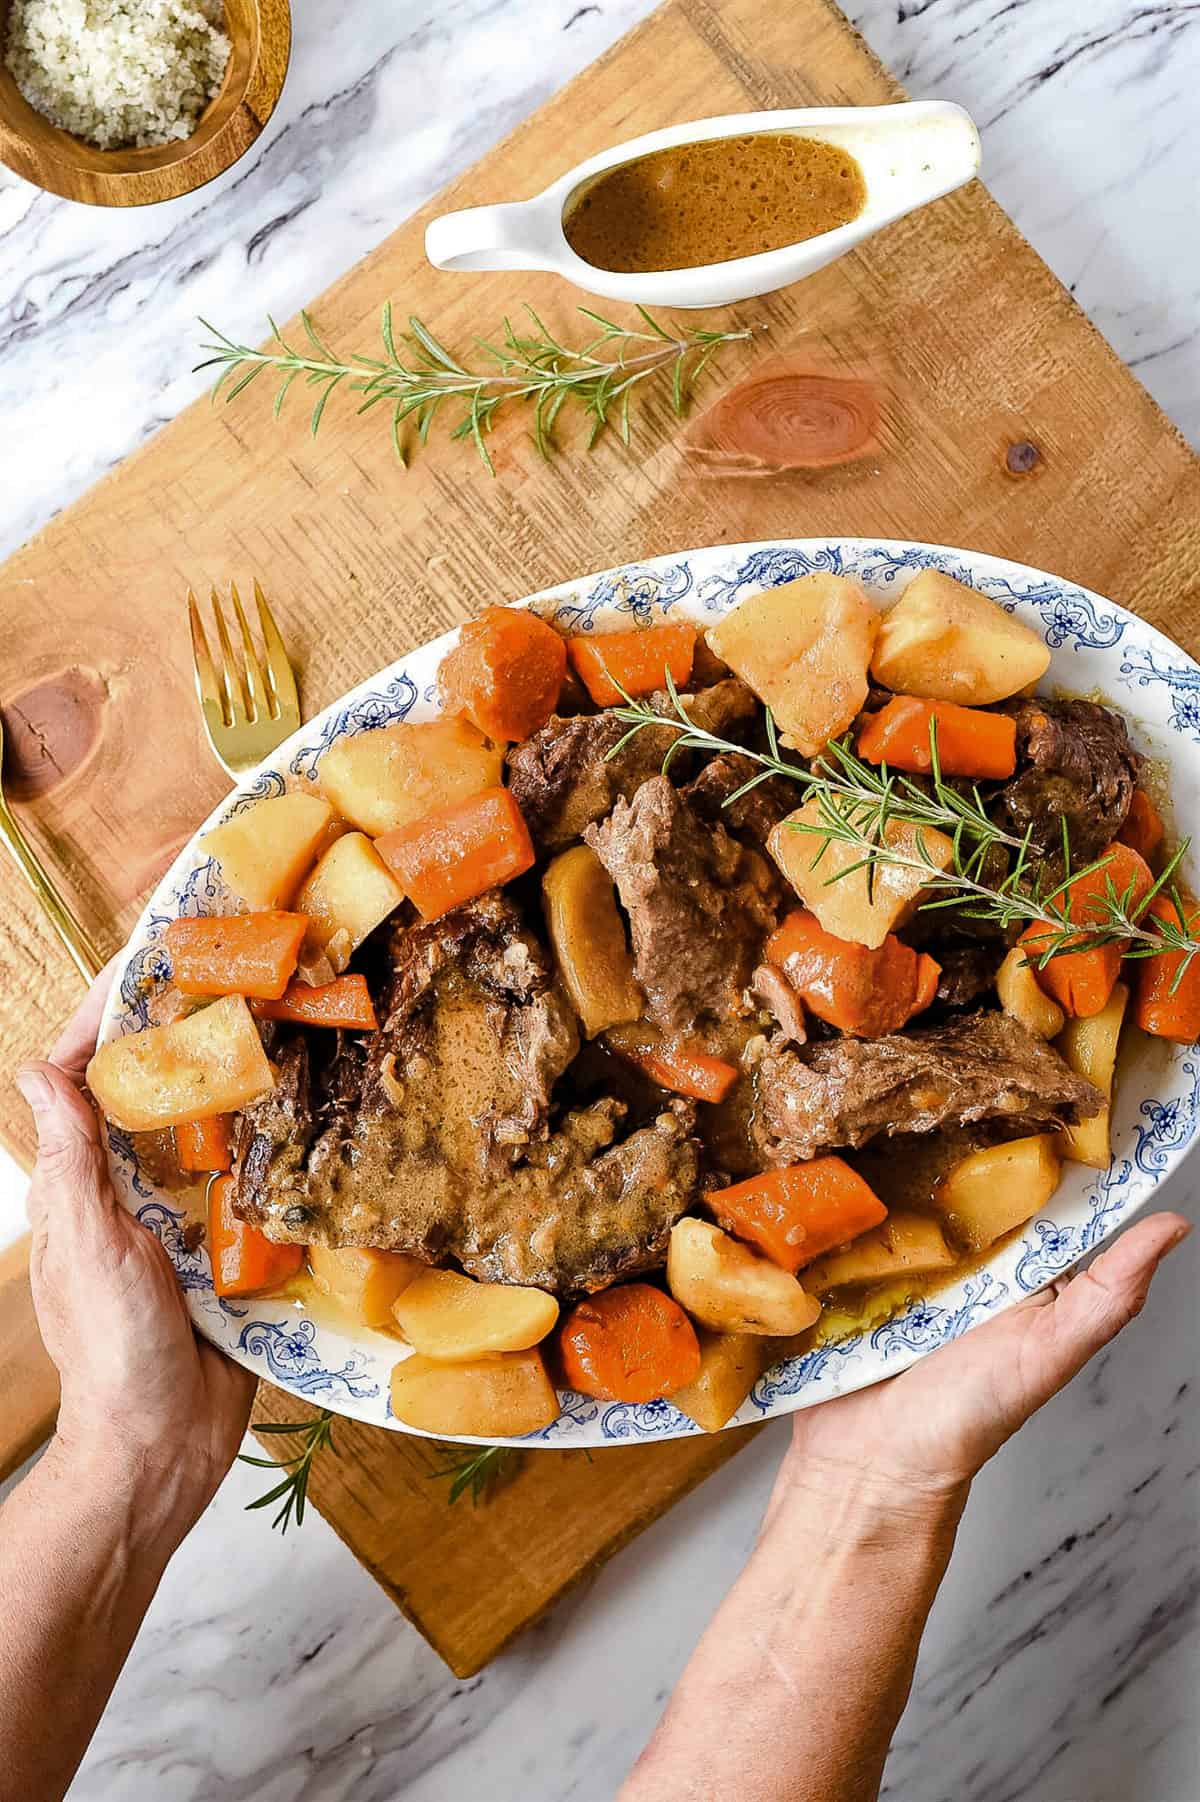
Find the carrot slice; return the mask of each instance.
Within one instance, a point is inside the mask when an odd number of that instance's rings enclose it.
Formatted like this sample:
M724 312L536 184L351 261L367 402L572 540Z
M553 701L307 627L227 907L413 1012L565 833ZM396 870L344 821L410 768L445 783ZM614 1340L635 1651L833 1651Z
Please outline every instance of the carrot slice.
M706 1192L704 1198L723 1228L756 1246L775 1262L793 1274L818 1257L885 1221L888 1211L861 1176L839 1157L828 1155L804 1163L762 1173L724 1189Z
M1016 725L1011 717L950 703L899 695L867 719L858 736L858 754L868 761L915 773L927 773L932 769L931 724L935 724L938 759L943 774L979 779L1001 779L1012 775L1016 767Z
M617 706L625 697L647 695L665 687L667 672L678 688L690 679L696 640L695 628L685 621L633 630L571 637L566 641L570 661L597 706Z
M326 984L312 985L297 981L290 983L282 996L274 1000L253 1000L249 1006L254 1017L295 1022L316 1026L354 1030L376 1030L378 1022L365 977L360 974L345 974Z
M1101 854L1104 863L1074 880L1065 896L1064 909L1068 920L1082 927L1079 937L1068 942L1081 944L1087 948L1065 951L1039 968L1037 962L1053 935L1050 927L1038 922L1025 929L1019 941L1033 965L1037 984L1070 1015L1088 1018L1104 1010L1118 978L1126 945L1123 940L1088 948L1086 944L1088 926L1095 928L1103 916L1096 903L1106 895L1109 882L1121 898L1132 885L1132 906L1153 886L1153 874L1137 851L1116 841Z
M181 1171L228 1171L232 1161L232 1116L228 1114L217 1114L204 1119L177 1125L174 1129L176 1155Z
M506 788L493 787L432 812L375 840L375 848L424 918L433 919L530 869L536 857L519 805Z
M566 672L567 652L564 639L532 611L493 605L461 628L458 644L441 660L437 682L447 711L461 711L486 736L498 742L518 742L542 726L556 709Z
M643 1023L613 1026L604 1035L606 1044L664 1089L695 1099L715 1103L722 1100L737 1080L737 1066L706 1052L702 1045L689 1041L665 1039L651 1027Z
M1165 837L1164 823L1153 800L1145 790L1139 788L1134 791L1127 817L1117 836L1119 842L1135 850L1150 865L1162 845Z
M790 984L813 1013L844 1032L873 1038L897 1030L916 1014L930 1005L936 994L941 968L928 954L917 952L890 933L876 950L844 939L827 932L807 908L791 911L766 941L766 960L784 970Z
M167 927L163 940L171 959L174 984L184 994L217 995L236 994L265 999L279 999L294 971L308 922L302 914L272 910L238 915L176 919Z
M304 1259L304 1246L276 1243L234 1214L232 1206L235 1183L233 1176L218 1176L210 1186L208 1201L208 1244L216 1293L223 1297L257 1295L279 1287L301 1271Z
M1200 1038L1200 957L1193 958L1180 977L1179 972L1186 959L1183 952L1165 952L1137 961L1133 1017L1137 1025L1149 1034L1189 1044ZM1190 938L1200 934L1200 909L1185 902L1182 922L1179 912L1167 895L1160 893L1151 903L1144 918L1155 917L1183 927Z
M645 1402L670 1395L695 1379L701 1366L698 1337L685 1312L673 1298L648 1284L629 1283L581 1301L569 1314L560 1331L560 1350L564 1375L568 1385L583 1394L606 1400Z

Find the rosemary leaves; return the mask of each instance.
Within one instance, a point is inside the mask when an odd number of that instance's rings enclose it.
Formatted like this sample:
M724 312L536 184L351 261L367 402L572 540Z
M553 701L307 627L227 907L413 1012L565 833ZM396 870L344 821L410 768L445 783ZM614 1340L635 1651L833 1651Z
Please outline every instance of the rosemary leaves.
M247 1510L258 1510L280 1500L282 1504L271 1525L285 1532L294 1517L297 1527L304 1521L308 1483L314 1459L326 1447L336 1455L340 1455L333 1439L332 1426L334 1416L330 1410L324 1408L314 1420L297 1423L261 1423L254 1430L261 1435L284 1435L300 1440L300 1449L289 1457L278 1459L264 1459L241 1453L238 1460L258 1468L286 1473L276 1485L247 1505Z
M327 346L306 311L300 315L307 343L296 348L269 317L275 347L262 351L237 342L203 319L199 321L213 337L200 347L211 354L194 367L220 369L213 393L230 403L268 369L280 378L273 404L276 418L294 381L316 391L309 424L315 436L330 398L340 387L359 397L358 413L382 406L390 422L394 451L403 465L407 460L406 427L421 444L447 404L455 411L451 438L470 438L488 471L495 474L486 439L501 408L514 401L532 405L532 437L541 456L550 457L558 415L568 401L581 407L590 422L589 449L610 425L629 443L631 398L638 385L656 375L668 376L673 409L681 415L698 380L722 345L751 338L753 328L719 331L662 325L642 307L636 308L643 328L621 325L583 306L577 310L597 329L582 345L571 347L555 338L531 307L524 308L530 324L522 331L505 317L499 341L475 338L474 351L482 369L459 360L415 317L409 318L407 335L395 332L390 301L381 310L382 359L355 353L343 359Z

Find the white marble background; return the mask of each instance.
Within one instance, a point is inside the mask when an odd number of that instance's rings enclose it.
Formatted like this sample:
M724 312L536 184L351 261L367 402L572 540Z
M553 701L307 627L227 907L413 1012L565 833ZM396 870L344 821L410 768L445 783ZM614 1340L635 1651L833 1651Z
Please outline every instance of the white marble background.
M786 1430L776 1426L479 1679L454 1681L316 1515L284 1542L242 1509L262 1475L239 1467L174 1563L72 1793L81 1802L329 1802L606 1801L645 1740L699 1631L746 1556ZM646 0L345 0L335 9L295 0L295 51L282 106L253 156L201 195L144 213L74 209L0 173L0 554L16 546L192 398L197 313L255 340L267 310L286 317L648 10ZM1200 1795L1198 1582L1196 1244L1188 1244L1160 1277L1151 1311L1002 1454L977 1485L888 1768L884 1794L898 1802L1196 1802ZM1200 5L1182 0L854 0L851 16L915 96L946 95L968 105L984 130L986 180L1031 240L1193 443L1200 441L1200 112ZM21 1183L0 1170L0 1239L17 1228ZM1195 1211L1187 1177L1167 1199Z

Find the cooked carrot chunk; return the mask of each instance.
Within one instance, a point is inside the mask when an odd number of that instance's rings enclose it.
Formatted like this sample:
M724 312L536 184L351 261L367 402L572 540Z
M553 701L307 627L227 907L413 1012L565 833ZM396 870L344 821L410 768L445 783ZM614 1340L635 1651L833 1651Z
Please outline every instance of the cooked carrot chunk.
M279 1287L300 1271L304 1258L304 1247L297 1245L276 1243L234 1214L232 1204L235 1182L232 1176L220 1176L211 1184L208 1200L208 1244L216 1293L223 1297L257 1295Z
M536 856L520 808L508 789L492 786L467 799L433 811L409 825L400 827L376 840L376 849L424 918L432 919L518 876L533 865Z
M302 914L270 910L240 915L175 919L167 928L163 940L171 959L174 984L184 994L217 995L236 994L265 999L280 998L294 972L308 922Z
M720 1058L707 1053L703 1046L689 1041L666 1039L650 1026L639 1023L612 1027L605 1033L605 1043L665 1089L684 1096L713 1103L721 1102L737 1078L737 1067Z
M724 1229L760 1248L767 1256L793 1274L811 1261L878 1225L887 1217L887 1210L862 1177L839 1157L828 1155L788 1167L765 1172L723 1189L706 1192L704 1199Z
M1133 793L1128 814L1117 836L1119 842L1132 848L1150 865L1163 843L1165 836L1165 827L1154 801L1144 789L1138 788Z
M366 980L361 974L345 974L326 984L312 985L297 981L290 983L282 996L275 1000L253 1000L250 1011L257 1017L332 1028L355 1030L376 1030L378 1023Z
M218 1114L204 1119L177 1125L174 1129L176 1157L182 1171L228 1171L232 1161L232 1115Z
M1158 955L1135 961L1136 983L1133 1016L1136 1024L1149 1034L1189 1044L1200 1038L1200 957L1193 958L1179 976L1180 968L1185 962L1185 952L1164 952ZM1161 892L1151 903L1144 917L1147 924L1152 916L1180 927L1193 939L1200 935L1200 908L1184 902L1182 917L1172 900Z
M838 937L826 931L808 909L794 909L768 939L764 950L767 960L783 970L790 984L812 1013L849 1034L873 1038L896 1030L933 1002L941 972L938 964L927 953L917 952L890 933L876 950Z
M633 697L649 694L665 687L667 672L678 688L690 679L696 639L695 628L685 621L626 631L575 636L566 641L570 662L596 704L603 707L618 705L626 695Z
M1102 1012L1119 977L1125 941L1087 946L1088 928L1096 929L1104 916L1097 904L1107 895L1109 884L1122 901L1128 893L1133 907L1153 885L1153 875L1143 858L1131 848L1116 841L1101 854L1096 866L1073 880L1062 901L1067 920L1081 927L1080 935L1069 942L1083 948L1064 952L1034 970L1038 985L1071 1016L1089 1017ZM1053 937L1053 928L1036 922L1026 929L1019 942L1034 965Z
M931 726L935 726L938 761L943 774L979 779L1001 779L1013 775L1016 765L1015 721L1009 716L944 702L899 695L869 717L858 734L858 754L869 762L916 773L927 773L932 769Z
M461 628L458 644L443 658L438 674L439 687L447 712L462 712L487 737L498 742L517 742L541 727L556 709L567 666L566 643L560 635L529 609L492 606Z
M645 1402L669 1395L694 1380L701 1366L698 1337L687 1315L674 1299L646 1283L629 1283L605 1291L578 1303L561 1327L560 1350L566 1383L584 1395L620 1401Z

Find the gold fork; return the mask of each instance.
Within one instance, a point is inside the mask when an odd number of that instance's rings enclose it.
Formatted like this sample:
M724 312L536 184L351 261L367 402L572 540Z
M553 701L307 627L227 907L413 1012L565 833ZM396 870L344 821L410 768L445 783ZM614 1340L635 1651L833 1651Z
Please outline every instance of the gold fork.
M7 849L85 981L90 982L105 962L81 924L76 918L43 869L11 810L3 791L2 780L4 740L2 719L0 719L0 841Z
M230 584L230 598L241 640L242 656L240 667L235 657L221 599L215 587L211 591L211 604L220 657L219 667L214 663L193 591L187 590L197 693L207 734L215 756L233 779L251 770L301 725L301 714L294 675L283 640L256 578L254 596L265 649L265 662L260 661L235 584Z

